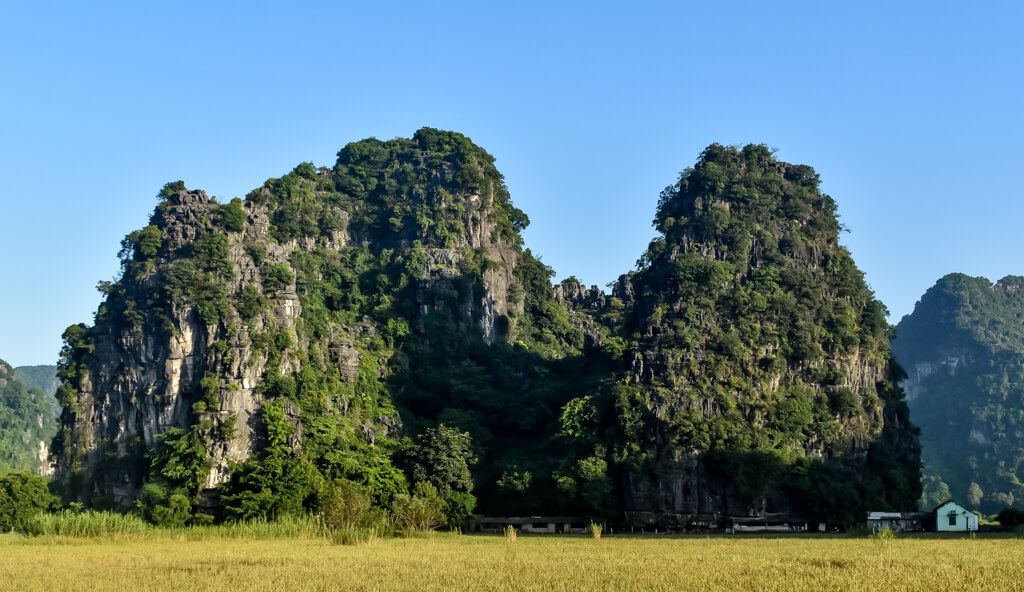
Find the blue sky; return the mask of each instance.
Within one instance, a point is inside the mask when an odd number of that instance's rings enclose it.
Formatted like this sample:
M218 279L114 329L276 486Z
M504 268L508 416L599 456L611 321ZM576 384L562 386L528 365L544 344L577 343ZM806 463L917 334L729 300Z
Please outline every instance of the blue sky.
M525 243L563 278L572 275L601 286L632 268L654 233L650 224L659 192L709 144L766 143L785 161L815 166L850 232L842 238L895 323L939 277L955 271L995 278L1023 273L1024 191L1019 177L1024 159L1024 52L1018 42L1024 23L1024 2L924 2L643 2L487 3L434 2L314 3L0 3L0 274L0 357L16 365L55 362L66 325L90 321L100 299L95 284L116 274L119 240L146 223L161 185L179 178L226 201L305 161L330 166L343 144L367 137L408 137L422 125L461 131L494 155L515 201L532 219Z

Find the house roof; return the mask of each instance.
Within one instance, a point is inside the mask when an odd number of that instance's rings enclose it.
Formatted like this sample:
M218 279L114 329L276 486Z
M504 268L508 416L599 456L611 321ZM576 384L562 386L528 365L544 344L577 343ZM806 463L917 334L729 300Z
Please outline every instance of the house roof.
M956 506L970 513L970 510L961 504L958 503L953 500L947 500L934 508L931 512L933 514L938 514L939 510L946 506L951 504Z

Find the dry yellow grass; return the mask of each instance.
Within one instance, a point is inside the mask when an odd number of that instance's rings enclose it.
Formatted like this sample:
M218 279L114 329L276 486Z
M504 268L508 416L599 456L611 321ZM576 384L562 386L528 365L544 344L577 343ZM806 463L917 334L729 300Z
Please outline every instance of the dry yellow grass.
M676 537L657 538L521 537L512 545L499 535L382 540L374 544L355 547L336 546L323 539L231 540L212 538L192 540L179 536L130 541L28 539L10 535L0 536L0 589L30 592L77 591L229 591L233 592L351 590L563 590L850 591L1024 591L1024 541L1017 539L914 538L891 541L830 537L808 538Z

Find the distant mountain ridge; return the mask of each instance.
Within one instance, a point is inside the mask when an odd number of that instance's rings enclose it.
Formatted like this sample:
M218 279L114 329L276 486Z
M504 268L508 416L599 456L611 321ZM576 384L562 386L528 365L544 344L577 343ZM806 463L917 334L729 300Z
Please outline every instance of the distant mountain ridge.
M56 431L53 399L37 387L28 387L16 377L14 368L0 359L0 472L11 470L26 470L45 475L50 474L49 455L49 445Z
M950 496L967 503L972 508L991 513L1008 506L1024 508L1024 388L1024 276L1007 276L994 283L985 278L956 273L943 277L921 297L913 312L899 322L892 344L893 355L908 375L902 382L915 423L921 428L925 486L923 503L933 505Z
M55 413L59 413L59 407L56 403L55 395L57 390L61 383L57 375L57 365L32 365L14 367L15 377L24 384L28 388L39 388L49 397L54 400L54 404Z

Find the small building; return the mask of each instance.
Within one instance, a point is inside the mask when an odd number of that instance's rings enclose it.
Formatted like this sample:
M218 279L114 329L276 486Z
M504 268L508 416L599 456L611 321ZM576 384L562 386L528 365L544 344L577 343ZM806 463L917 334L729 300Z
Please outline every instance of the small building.
M936 531L941 532L968 532L977 531L979 527L979 516L964 507L951 500L936 507L932 512L934 518Z
M876 511L868 513L866 524L871 531L890 530L896 532L914 532L928 530L931 523L931 512L897 512Z

